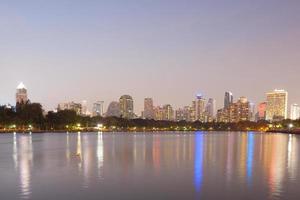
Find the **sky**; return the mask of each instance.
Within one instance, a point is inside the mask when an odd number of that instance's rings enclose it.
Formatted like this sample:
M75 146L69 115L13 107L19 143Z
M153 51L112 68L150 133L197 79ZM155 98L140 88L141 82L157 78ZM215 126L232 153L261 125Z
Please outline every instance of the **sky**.
M239 96L245 96L255 104L265 100L265 93L274 89L286 89L289 93L289 103L300 103L299 83L300 67L300 0L294 0L200 0L83 0L19 1L9 0L0 0L0 104L15 103L15 89L21 80L26 85L32 102L40 102L47 111L53 109L61 102L86 100L91 104L99 99L105 101L105 108L112 100L118 100L121 95L128 94L134 98L136 114L143 110L143 98L152 96L155 105L171 104L176 108L191 104L196 94L201 93L206 98L216 98L218 107L223 105L224 91L232 91L236 100Z

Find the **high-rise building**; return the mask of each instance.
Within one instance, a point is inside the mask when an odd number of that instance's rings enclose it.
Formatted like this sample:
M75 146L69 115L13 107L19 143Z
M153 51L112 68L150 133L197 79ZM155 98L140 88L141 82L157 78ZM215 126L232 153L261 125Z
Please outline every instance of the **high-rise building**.
M98 101L93 104L93 108L92 115L95 116L103 116L104 112L103 105L104 105L104 101Z
M229 107L233 102L233 96L232 92L225 92L224 103L224 107L225 109L229 108Z
M251 112L250 111L250 104L246 97L242 97L235 103L233 103L227 108L222 109L218 110L217 117L218 122L222 122L229 123L227 122L236 123L242 121L250 121Z
M154 112L153 99L151 98L145 98L144 101L144 107L143 118L148 119L154 119Z
M154 114L155 118L153 119L160 121L158 120L163 120L164 111L162 107L158 106L154 108Z
M199 94L196 96L196 100L194 101L193 102L194 121L199 121L204 122L205 120L205 103L206 101L201 94Z
M284 90L274 90L274 91L267 93L267 101L266 116L266 120L273 121L277 121L285 119L287 119L287 115L288 111L287 112L288 100L288 92L287 92Z
M85 100L83 100L81 106L82 104L82 111L81 115L87 116L88 114L88 110L87 101Z
M291 107L291 111L290 116L291 114L290 118L293 120L297 120L300 119L300 106L297 104L292 104Z
M127 95L124 95L120 97L119 102L120 109L121 115L122 118L131 119L133 119L135 115L134 114L134 107L133 98L131 96Z
M211 122L215 119L216 111L216 101L214 99L210 98L208 101L207 106L206 104L205 115L205 119L206 117L205 121L207 122Z
M18 86L16 92L16 104L24 104L28 102L28 99L27 90L24 84L21 82Z
M183 121L184 119L184 109L180 108L176 110L175 113L175 120L178 121Z
M106 117L120 117L120 115L121 115L119 102L114 101L109 104L106 114Z
M81 115L82 115L82 104L73 102L69 102L67 103L61 103L59 104L57 109L58 111L67 110L72 110L76 112L76 114Z
M257 121L262 120L266 120L266 114L267 102L263 102L258 105L258 106Z
M171 105L167 104L168 105L164 105L163 108L163 120L169 121L173 121L174 119L174 111Z
M255 108L255 104L251 102L249 104L249 109L250 113L249 114L250 116L249 117L250 121L255 121L255 117L256 113Z

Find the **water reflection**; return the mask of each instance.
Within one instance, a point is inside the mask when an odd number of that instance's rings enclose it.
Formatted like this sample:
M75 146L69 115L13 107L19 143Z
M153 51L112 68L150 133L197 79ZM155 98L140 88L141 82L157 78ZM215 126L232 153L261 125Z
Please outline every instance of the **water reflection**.
M104 158L104 154L103 137L103 133L101 132L99 132L97 138L98 136L97 143L97 163L98 173L98 177L99 179L103 179L104 178L103 175L103 170Z
M33 167L33 154L32 139L32 135L18 135L14 134L13 140L14 162L16 171L19 177L19 185L21 194L21 198L26 199L30 199L31 193L32 192L31 185L31 170Z
M203 177L203 138L204 136L202 132L197 132L195 136L195 149L194 174L194 181L195 187L197 192L200 192L201 188L202 181Z
M300 173L298 156L300 152L299 145L299 136L295 135L248 133L210 133L206 132L188 133L163 133L159 134L147 133L137 133L133 134L119 133L100 133L74 133L59 135L43 134L43 142L38 143L36 139L37 135L26 135L16 134L8 139L14 142L9 144L11 151L10 161L14 164L10 168L17 174L19 190L22 198L31 199L35 195L40 193L33 188L40 188L33 183L43 183L43 185L60 185L62 176L65 185L56 188L55 192L63 194L72 192L76 196L78 191L106 194L113 189L112 185L120 191L134 194L139 187L147 188L146 192L158 194L166 194L172 188L178 188L174 193L178 192L178 200L181 193L197 199L201 198L208 199L222 199L222 194L225 199L242 199L246 194L255 199L280 199L284 195L300 195L297 189L300 185L299 177ZM35 170L42 174L42 179L31 174ZM33 199L44 199L39 196ZM4 174L5 171L0 172L0 176ZM0 188L0 193L6 192Z
M254 138L254 134L253 132L249 132L248 135L248 144L247 155L248 153L247 158L247 178L248 182L250 182L252 177L253 165L254 148L254 142L255 144Z

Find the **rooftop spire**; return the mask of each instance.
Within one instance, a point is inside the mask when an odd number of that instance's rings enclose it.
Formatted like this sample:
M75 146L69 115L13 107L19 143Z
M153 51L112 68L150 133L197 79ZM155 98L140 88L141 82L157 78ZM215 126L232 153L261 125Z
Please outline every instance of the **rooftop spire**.
M26 89L25 85L24 85L22 81L18 86L17 89Z

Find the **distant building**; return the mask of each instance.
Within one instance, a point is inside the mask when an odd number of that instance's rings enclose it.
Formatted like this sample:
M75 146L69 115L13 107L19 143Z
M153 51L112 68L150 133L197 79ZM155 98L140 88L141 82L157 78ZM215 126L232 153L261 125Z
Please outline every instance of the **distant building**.
M185 120L184 117L184 109L180 108L176 110L175 113L175 120L177 121L181 121Z
M120 107L119 103L114 101L110 103L107 110L106 115L106 117L119 117L121 116Z
M154 108L154 116L155 118L153 119L160 121L158 120L163 120L164 111L162 107L158 106Z
M154 112L153 99L151 98L145 98L144 101L144 105L143 118L148 119L154 119L155 115L154 117Z
M81 106L82 104L82 110L81 115L86 116L89 114L88 110L87 101L85 100L83 100Z
M98 101L94 103L93 106L92 115L95 116L103 116L104 112L104 107L103 109L104 101Z
M249 113L250 111L249 115L251 115L249 117L250 121L255 121L256 119L255 120L256 116L255 118L256 113L255 108L255 104L251 102L249 104Z
M82 115L82 104L73 102L69 102L67 103L61 103L59 104L57 109L58 111L67 110L72 110L76 112L76 114L81 115Z
M266 114L267 102L263 102L258 105L258 106L257 121L262 120L266 120Z
M207 122L211 122L215 119L216 107L216 101L214 99L210 98L208 101L207 106L206 104L205 115L205 119L206 117L205 121Z
M266 120L273 121L277 121L285 119L287 119L287 115L288 111L287 112L288 98L288 92L287 92L284 90L274 90L274 91L267 93L267 101L266 116Z
M16 92L16 104L24 104L28 102L28 97L27 90L24 84L21 82L18 86Z
M131 119L133 119L135 116L134 111L134 107L133 98L131 96L127 95L122 95L124 96L121 96L119 100L120 112L122 118Z
M290 116L291 114L290 118L293 120L297 120L300 119L300 106L297 104L292 104L291 107L291 111Z
M192 102L193 110L194 113L193 114L194 121L199 121L204 122L205 120L205 103L206 101L201 94L200 94L196 96L196 100Z
M222 122L229 123L227 122L234 123L235 123L243 121L250 121L251 113L250 108L250 104L246 97L242 97L235 103L233 103L227 108L222 109L218 110L217 115L217 120L218 122Z
M225 109L229 108L229 107L233 102L233 96L232 92L225 92L224 103L224 107Z
M162 120L169 121L174 121L174 111L171 105L167 104L168 105L164 105L163 108L163 115Z
M188 121L188 122L192 121L192 116L191 118L192 112L192 108L189 106L185 106L185 107L177 109L175 112L175 120L178 121Z

